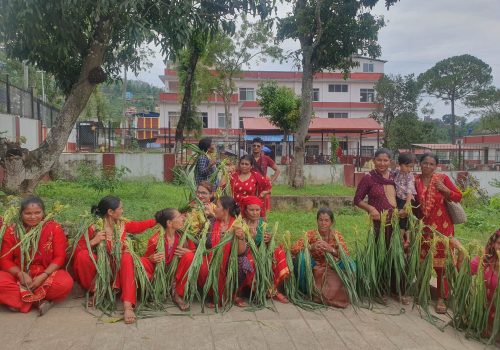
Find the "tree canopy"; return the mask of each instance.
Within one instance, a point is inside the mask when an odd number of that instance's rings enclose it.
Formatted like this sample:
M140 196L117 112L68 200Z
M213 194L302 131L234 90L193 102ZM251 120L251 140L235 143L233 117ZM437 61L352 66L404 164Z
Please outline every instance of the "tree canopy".
M466 55L455 56L442 60L425 72L421 74L418 78L424 92L430 95L448 102L451 104L451 135L452 143L455 143L456 138L455 123L455 102L462 100L467 103L466 98L472 95L476 95L491 85L492 80L491 67L480 59L470 55Z

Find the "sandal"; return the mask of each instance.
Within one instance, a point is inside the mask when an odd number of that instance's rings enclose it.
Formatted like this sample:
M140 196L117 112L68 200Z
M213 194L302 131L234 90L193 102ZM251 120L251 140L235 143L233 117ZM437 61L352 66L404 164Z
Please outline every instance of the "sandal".
M51 301L44 300L40 302L38 306L38 310L39 316L41 316L45 315L48 311L54 305L55 304Z
M443 299L438 299L437 304L436 302L435 310L437 314L446 314L447 310L447 308L446 304L445 304Z
M287 297L283 294L279 292L278 292L273 296L273 300L279 301L280 302L284 304L290 303Z

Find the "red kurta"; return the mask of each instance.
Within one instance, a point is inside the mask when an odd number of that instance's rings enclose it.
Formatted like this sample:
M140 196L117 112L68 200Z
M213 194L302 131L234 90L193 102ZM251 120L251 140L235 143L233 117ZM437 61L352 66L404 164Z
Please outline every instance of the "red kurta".
M447 175L439 173L434 173L428 187L425 186L420 174L415 177L415 184L420 211L424 224L424 241L422 245L421 256L423 260L431 246L425 241L430 239L432 230L428 226L433 228L445 236L450 237L454 237L454 226L448 213L446 205L446 200L443 194L435 188L436 181L441 180L446 187L451 191L449 200L459 202L463 196ZM447 296L447 285L446 280L442 277L445 260L445 247L443 243L439 242L436 248L436 253L434 256L434 267L438 275L437 282L437 287L438 291L442 291L441 283L444 279L444 296Z
M0 264L1 268L4 272L0 272L0 303L16 309L22 312L28 312L31 308L33 302L44 300L55 301L60 301L66 298L71 291L73 284L73 280L69 274L65 271L60 269L49 275L42 285L32 292L20 289L17 278L11 275L8 270L16 266L21 268L21 251L19 246L14 248L19 242L14 226L9 226L6 231L3 239L0 257ZM66 237L60 225L54 221L47 221L42 228L37 252L27 272L33 278L43 273L50 264L57 264L60 268L64 266L66 258L66 250L68 246Z
M78 243L74 256L73 267L75 278L82 288L86 290L93 291L96 268L89 254L93 254L95 260L98 256L93 252L89 252L86 244L85 237L82 237ZM132 256L125 251L123 253L118 276L116 281L114 287L121 289L121 300L129 302L135 305L136 301L136 290L134 268ZM122 237L121 235L122 243L125 239L127 234L139 234L156 225L156 221L153 219L142 221L135 221L123 222ZM89 241L93 238L95 233L93 225L88 228Z
M239 204L242 198L249 196L255 196L259 197L262 192L271 190L271 184L269 180L257 172L252 170L249 178L245 181L241 181L239 177L240 173L236 172L231 175L230 183L233 194L235 201ZM261 216L265 217L265 211L261 211Z
M175 286L176 292L180 297L184 297L184 290L187 279L186 274L194 258L194 251L196 250L196 246L192 241L187 240L183 247L192 251L185 253L179 260L175 277ZM152 279L156 265L148 258L156 252L157 242L158 244L159 233L156 233L149 239L147 249L145 254L141 259L149 278ZM165 264L169 265L172 261L174 257L174 253L178 246L179 245L180 235L176 233L174 242L172 246L169 246L166 237L164 242L165 250ZM200 271L200 276L205 276L200 279L205 280L208 273L208 265L202 264Z

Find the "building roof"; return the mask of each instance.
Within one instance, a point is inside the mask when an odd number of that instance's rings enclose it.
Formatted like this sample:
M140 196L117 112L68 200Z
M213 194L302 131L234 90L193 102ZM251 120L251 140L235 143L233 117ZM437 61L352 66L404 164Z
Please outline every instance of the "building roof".
M378 122L371 118L313 118L310 123L309 129L309 133L333 132L358 133L383 130L382 126ZM258 118L243 118L244 131L257 131L273 133L280 133L281 131L275 126L270 123L268 119L264 117Z

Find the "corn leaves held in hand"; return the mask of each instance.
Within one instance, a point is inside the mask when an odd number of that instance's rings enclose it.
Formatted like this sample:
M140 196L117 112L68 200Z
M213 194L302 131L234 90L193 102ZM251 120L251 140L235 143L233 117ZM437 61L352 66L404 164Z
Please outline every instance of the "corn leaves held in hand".
M165 261L161 261L156 264L153 275L151 285L152 283L152 299L153 303L157 308L161 308L168 299L168 294L169 290L167 282L167 278L166 267ZM165 254L165 229L160 225L156 225L159 233L155 252Z
M389 276L388 281L390 290L390 283L394 278L396 290L400 298L406 291L401 286L406 283L406 264L405 253L403 245L403 237L400 230L398 212L394 211L391 219L392 229L391 239L390 239L388 255L388 272Z
M138 293L138 299L139 303L136 307L137 312L139 312L141 307L146 305L152 293L152 287L143 264L142 264L140 256L134 251L132 239L128 238L125 241L126 250L124 254L129 254L132 259L134 270L135 285L136 285Z
M94 259L92 248L88 250L91 258L95 263L96 267L96 275L94 281L95 286L94 301L94 307L109 315L116 310L116 295L113 288L114 280L114 274L107 248L107 241L103 239L96 247L96 253L97 259ZM103 219L98 218L94 225L94 231L97 232L104 230L104 224ZM90 248L90 243L87 243L87 247Z
M382 211L380 214L381 217L380 222L380 229L378 235L376 239L376 260L375 260L377 279L377 283L379 295L377 296L382 297L386 295L390 292L390 266L388 258L387 250L387 246L390 242L386 242L386 230L391 229L387 227L388 211Z
M16 221L20 222L17 218L17 221L16 219L19 215L19 209L18 205L13 204L9 206L8 206L1 217L2 217L2 223L0 226L0 252L1 250L4 235L7 228L10 224Z
M201 267L205 260L208 266L208 260L206 254L206 247L207 235L210 225L210 221L205 221L204 226L200 234L197 248L195 252L193 260L187 272L185 289L184 298L190 305L194 301L195 297L201 301L201 296L198 290L198 280Z
M488 340L488 344L492 344L500 333L500 289L497 284L492 301L489 306L488 313L493 312L494 307L495 313L493 319L490 338ZM495 268L497 272L500 271L500 255L497 250L497 255L496 266L491 266L491 268Z
M366 244L363 246L356 240L357 266L358 271L357 278L357 289L359 297L367 302L367 307L371 308L376 297L381 294L379 289L377 268L376 263L376 237L373 223L370 219L369 229L367 237Z
M480 256L477 272L472 278L469 296L468 321L468 326L466 332L468 335L478 339L482 336L487 326L489 311L487 300L485 280L484 271L483 256Z
M349 299L350 303L355 307L360 306L360 300L357 293L356 286L356 272L353 261L347 254L342 246L338 240L334 235L336 241L338 254L338 260L329 252L324 252L325 260L329 267L333 269L337 274L341 280L343 284L346 289Z

